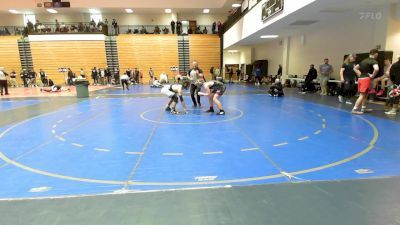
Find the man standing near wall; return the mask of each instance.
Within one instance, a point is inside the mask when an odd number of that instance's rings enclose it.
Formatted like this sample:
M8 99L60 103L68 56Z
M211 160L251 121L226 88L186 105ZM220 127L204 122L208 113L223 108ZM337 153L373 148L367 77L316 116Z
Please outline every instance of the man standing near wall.
M321 95L327 95L328 93L328 82L330 78L330 76L333 72L333 68L332 65L329 64L329 60L327 57L324 61L324 64L320 65L319 68L320 81L321 91Z
M175 34L175 21L172 20L170 24L171 26L172 35L173 34Z
M354 114L360 115L366 112L371 111L366 108L367 98L368 100L368 94L371 84L371 80L378 74L379 70L379 66L376 60L378 57L378 50L374 49L370 51L370 58L365 59L359 64L354 67L354 70L359 77L358 82L358 90L360 95L356 102L352 112ZM359 110L361 106L361 112Z
M3 96L3 88L5 92L5 95L9 95L8 90L8 85L6 76L9 75L4 71L4 67L0 67L0 86L1 96Z

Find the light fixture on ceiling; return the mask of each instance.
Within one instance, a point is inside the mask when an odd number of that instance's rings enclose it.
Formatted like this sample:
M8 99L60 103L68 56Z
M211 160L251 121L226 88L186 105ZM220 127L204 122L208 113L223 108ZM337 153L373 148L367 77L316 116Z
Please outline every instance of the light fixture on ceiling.
M278 35L264 35L260 36L260 38L265 39L272 39L277 38L280 36Z
M165 13L172 13L172 9L165 9Z
M20 12L16 10L12 9L10 9L9 12L15 14L20 14Z
M89 12L92 14L101 14L101 12L99 10L95 9L89 9Z
M208 14L210 11L210 9L203 9L203 13Z
M59 12L54 9L47 9L48 12L54 14L58 13Z
M133 10L131 9L126 9L124 10L128 13L133 13Z
M228 50L228 53L238 53L240 51L238 50Z
M241 7L241 4L239 3L236 3L232 4L233 9L234 8L238 8Z

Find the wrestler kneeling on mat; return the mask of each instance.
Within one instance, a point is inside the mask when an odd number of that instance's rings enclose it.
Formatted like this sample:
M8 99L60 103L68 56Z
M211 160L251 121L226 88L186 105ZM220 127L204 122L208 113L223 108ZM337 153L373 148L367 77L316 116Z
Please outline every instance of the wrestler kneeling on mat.
M197 94L204 96L208 96L210 107L211 108L205 112L214 112L213 105L216 104L219 110L220 111L216 114L219 115L225 115L225 111L223 109L222 104L219 100L219 99L224 93L226 89L226 88L225 84L219 81L208 81L203 84L203 86L205 90L205 92L200 92Z
M180 100L186 114L187 112L188 114L188 110L185 102L182 95L183 95L183 89L187 90L191 82L187 79L182 79L182 84L178 84L164 85L162 89L161 88L161 93L165 94L171 99L167 105L166 107L166 111L170 111L173 114L179 114L176 110L176 105L177 105L179 100Z

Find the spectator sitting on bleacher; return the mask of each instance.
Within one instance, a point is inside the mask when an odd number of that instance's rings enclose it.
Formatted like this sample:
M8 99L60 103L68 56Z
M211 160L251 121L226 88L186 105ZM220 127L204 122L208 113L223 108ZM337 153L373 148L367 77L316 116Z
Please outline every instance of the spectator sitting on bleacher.
M161 32L161 31L158 25L156 27L155 25L154 34L160 34Z
M313 64L311 64L310 67L309 71L305 79L301 94L305 94L307 92L314 92L315 90L315 86L312 81L318 77L318 73L316 69L315 69Z

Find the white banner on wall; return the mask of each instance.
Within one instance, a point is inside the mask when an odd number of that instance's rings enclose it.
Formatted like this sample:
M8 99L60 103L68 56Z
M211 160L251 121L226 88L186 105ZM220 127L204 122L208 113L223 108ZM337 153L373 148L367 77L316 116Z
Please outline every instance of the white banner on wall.
M249 4L249 0L244 0L242 4L241 12L242 11L243 12L248 8Z
M248 6L249 10L255 6L258 2L258 0L249 0L249 8Z

